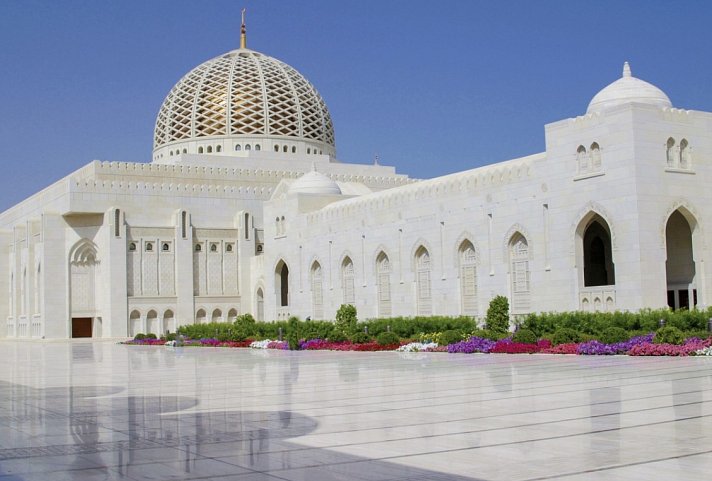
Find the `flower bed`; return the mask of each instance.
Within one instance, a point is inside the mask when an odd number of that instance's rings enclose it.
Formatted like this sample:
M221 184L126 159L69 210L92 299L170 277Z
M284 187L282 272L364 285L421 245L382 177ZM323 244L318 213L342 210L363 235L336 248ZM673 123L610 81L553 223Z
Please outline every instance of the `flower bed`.
M574 355L578 354L578 350L579 344L573 343L564 343L566 344L561 344L544 349L539 352L549 354L570 354Z
M663 343L657 344L653 343L654 333L637 336L622 342L608 344L595 340L578 343L567 343L553 346L549 340L540 340L536 344L515 342L510 338L495 341L473 335L468 339L444 346L431 342L402 341L398 344L381 345L374 341L363 343L353 343L349 341L334 342L323 339L300 340L299 350L367 351L432 352L465 353L484 353L529 354L537 353L554 354L655 356L688 356L693 355L712 356L712 339L689 338L681 345ZM144 338L127 341L126 344L141 345L189 346L210 347L249 347L255 349L289 349L289 344L285 341L277 341L268 339L260 341L222 341L215 338L203 338L195 340L181 338L176 341L167 341L158 339Z
M628 353L628 355L635 356L681 356L696 355L697 351L701 351L709 347L712 343L712 339L701 340L697 338L689 338L682 345L662 344L641 344L633 347Z

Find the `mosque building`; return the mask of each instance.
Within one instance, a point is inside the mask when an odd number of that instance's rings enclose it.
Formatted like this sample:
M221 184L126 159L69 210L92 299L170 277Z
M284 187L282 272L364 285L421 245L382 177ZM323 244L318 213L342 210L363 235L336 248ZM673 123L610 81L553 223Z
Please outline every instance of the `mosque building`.
M427 180L414 180L388 166L347 164L337 161L334 128L326 104L313 85L290 65L248 48L243 24L240 48L207 61L187 73L167 94L156 119L152 163L92 162L0 214L0 310L6 313L5 337L20 338L125 337L141 332L164 333L185 324L230 320L246 312L263 321L298 317L331 320L341 304L354 304L361 318L426 315L484 316L490 299L499 294L509 297L512 314L570 310L601 311L708 306L712 298L712 268L705 262L712 211L703 208L712 204L712 113L677 109L662 90L633 76L626 62L621 77L596 94L583 115L545 125L545 152Z

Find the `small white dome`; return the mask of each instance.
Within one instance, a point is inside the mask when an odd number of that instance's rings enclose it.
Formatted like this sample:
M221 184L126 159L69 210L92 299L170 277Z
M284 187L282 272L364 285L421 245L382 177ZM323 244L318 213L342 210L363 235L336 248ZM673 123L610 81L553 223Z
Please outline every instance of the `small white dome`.
M321 195L339 195L343 193L337 183L325 175L320 173L315 170L306 173L293 182L288 191L290 193L320 194Z
M623 76L600 91L594 96L588 106L587 113L601 112L615 106L621 105L634 102L657 106L661 108L668 107L672 107L672 103L666 94L660 89L649 83L632 76L628 62L625 62L623 70Z

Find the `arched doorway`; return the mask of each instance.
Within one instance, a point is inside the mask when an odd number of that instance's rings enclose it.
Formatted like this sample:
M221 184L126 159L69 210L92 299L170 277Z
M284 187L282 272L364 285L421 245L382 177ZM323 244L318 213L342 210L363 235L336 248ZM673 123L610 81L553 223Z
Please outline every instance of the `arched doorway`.
M607 221L595 211L591 211L579 222L576 232L576 265L578 272L578 291L580 309L587 311L610 311L615 310L616 302L616 290L615 267L613 255L611 228Z
M147 314L146 319L146 329L147 333L151 333L157 336L161 336L158 317L158 313L154 310L150 310Z
M137 334L142 332L142 325L140 311L134 310L130 313L129 320L129 337L133 337Z
M172 333L176 332L175 317L173 311L169 309L164 313L163 318L163 327L164 331L170 332Z
M275 269L275 286L277 310L277 319L285 319L289 317L289 277L289 269L284 261L280 260Z
M70 265L70 296L71 326L71 337L92 337L93 323L97 311L96 298L96 293L98 289L99 279L97 272L99 264L96 245L88 239L81 239L71 248L69 261Z
M666 267L667 303L670 308L677 309L689 309L697 305L696 273L694 256L693 239L692 234L696 225L694 218L688 213L684 214L678 209L669 216L666 226Z
M596 216L590 221L585 229L583 237L583 247L584 287L615 285L615 275L612 257L611 238L607 223L600 216Z

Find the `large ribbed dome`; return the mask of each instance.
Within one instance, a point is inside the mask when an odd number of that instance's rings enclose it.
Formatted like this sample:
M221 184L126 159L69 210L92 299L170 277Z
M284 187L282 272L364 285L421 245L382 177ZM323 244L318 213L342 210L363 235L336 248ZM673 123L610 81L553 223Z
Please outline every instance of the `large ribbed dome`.
M652 105L663 108L672 106L671 102L667 95L657 87L647 82L632 76L629 64L625 61L622 77L604 88L595 95L588 106L587 113L600 112L619 105L630 103L642 103Z
M325 102L310 82L292 67L274 58L246 48L240 48L205 62L192 70L173 87L162 104L156 120L154 143L154 160L159 150L168 154L168 147L175 147L170 153L203 153L199 146L206 140L227 140L251 142L253 147L261 142L256 150L273 150L281 152L320 153L335 155L333 124ZM233 142L215 149L215 153L238 150L243 150L243 146Z

